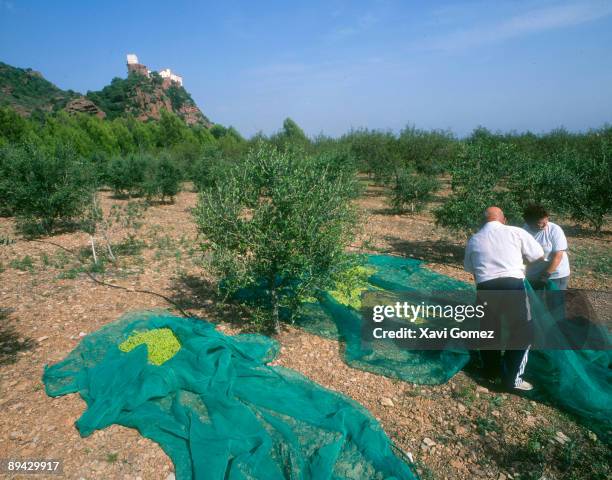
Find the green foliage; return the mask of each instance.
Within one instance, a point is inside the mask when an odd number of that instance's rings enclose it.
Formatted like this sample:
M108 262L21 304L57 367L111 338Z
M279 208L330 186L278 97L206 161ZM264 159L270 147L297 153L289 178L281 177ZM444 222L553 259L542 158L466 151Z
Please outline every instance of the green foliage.
M500 205L511 223L521 224L520 211L525 204L533 202L542 203L555 213L568 216L579 222L588 222L596 232L600 230L612 206L612 197L609 193L612 189L612 127L605 128L578 135L558 130L542 136L536 136L532 134L512 135L493 134L482 128L476 130L463 146L450 168L453 192L448 202L435 212L438 223L456 230L469 231L478 227L482 210L491 205Z
M510 222L520 222L520 207L514 192L508 188L516 164L522 161L520 154L514 145L506 143L491 144L484 142L466 144L451 166L452 184L453 192L449 200L435 211L436 221L443 226L456 230L467 232L477 229L482 221L482 213L488 206L497 205L502 209Z
M595 244L582 246L573 244L570 248L570 254L572 261L572 269L575 275L586 275L598 277L605 281L609 282L612 277L612 257L609 250L609 245L601 245Z
M57 224L75 219L83 210L93 189L93 183L89 168L69 147L59 147L51 152L32 145L27 145L20 147L10 146L0 149L0 203L5 203L9 211L18 217L21 225L27 230L33 226L41 233L50 233Z
M158 137L157 142L160 147L167 147L178 144L186 139L188 128L184 122L177 116L165 110L162 109L159 124Z
M413 127L406 127L398 135L388 132L373 130L361 130L351 131L340 139L340 143L348 145L359 166L360 170L374 177L376 181L382 184L396 183L400 175L407 170L429 175L439 174L445 171L457 152L459 144L450 132L436 130L430 131L420 130Z
M414 168L421 173L431 175L439 174L445 171L450 163L457 154L458 147L458 143L450 132L438 130L427 131L417 129L413 127L407 127L400 132L398 140L401 158L404 165L408 165Z
M147 171L150 165L154 162L154 158L150 154L137 153L124 156L118 156L111 159L106 176L108 184L117 196L126 196L135 197L143 195L147 189L145 184Z
M217 145L211 145L204 148L203 152L200 156L191 166L189 176L193 183L196 191L202 191L212 187L215 183L225 175L233 163L224 157L224 151Z
M11 260L10 265L13 268L22 271L28 271L32 272L34 269L32 258L28 255L27 255L20 259L18 258Z
M116 452L111 452L113 453L108 453L106 456L106 461L109 463L113 463L117 461L118 457L118 453Z
M148 352L148 361L153 364L158 366L164 363L170 359L180 350L181 346L178 340L170 328L166 328L148 330L143 332L135 332L126 340L119 345L119 349L124 352L128 352L140 345L146 344Z
M152 91L153 83L143 75L131 74L125 79L116 77L112 79L111 83L98 92L88 91L86 97L93 102L106 113L107 117L111 120L120 116L128 112L138 114L137 110L139 106L137 102L136 89L140 86L143 91Z
M355 176L353 170L340 171L325 158L305 156L296 152L280 152L272 146L261 143L247 155L245 160L233 168L212 187L203 191L195 214L199 229L204 238L203 248L211 253L213 267L223 279L223 285L230 294L242 289L249 289L258 291L259 306L270 312L266 326L278 328L281 308L293 315L303 300L333 286L333 276L347 267L350 261L344 250L355 234L356 214L350 201L354 188Z
M163 154L148 166L148 173L145 185L146 194L148 198L158 197L163 202L167 200L173 202L180 189L182 177L182 173L174 160L167 154Z
M181 86L176 84L173 84L165 90L170 100L173 110L178 112L182 107L189 105L194 105L195 103L189 93Z
M354 157L359 169L374 177L375 180L380 183L387 183L396 175L396 171L402 166L400 149L397 140L393 134L389 132L385 132L365 130L359 130L351 132L343 137L342 141L350 146L351 152Z
M31 113L37 111L54 111L64 107L69 100L79 95L70 90L64 91L45 79L38 73L30 69L15 68L0 61L0 107L7 105L21 112Z
M225 137L230 137L237 141L243 141L244 139L236 129L232 126L228 127L223 127L225 126L219 124L215 124L211 127L210 132L214 138L218 140Z
M32 129L29 122L10 108L0 108L0 146L4 143L16 143L24 141L27 137L28 132Z
M564 161L558 162L561 166L558 176L559 196L556 200L559 204L560 210L567 213L575 220L582 222L588 222L596 232L600 231L603 225L605 216L610 213L612 206L612 142L604 141L598 151L592 152L589 156L579 153L568 154L564 152L565 156ZM552 198L548 203L553 203Z
M476 424L477 430L479 434L484 435L488 432L493 432L491 431L500 432L501 429L495 420L484 417L478 417L475 422Z
M139 197L145 195L150 200L158 197L162 202L168 200L172 201L180 189L183 173L173 158L167 153L163 153L157 157L144 153L137 153L114 157L109 163L107 172L105 176L107 184L111 187L117 196Z
M468 405L471 405L475 401L476 397L476 387L472 384L467 384L456 387L452 393L452 397L462 401Z
M283 149L291 148L304 150L308 148L310 142L303 130L298 126L296 122L289 118L285 118L281 131L277 133L270 138L270 142L278 148Z
M149 77L136 73L130 73L127 78L114 78L111 83L99 91L89 91L86 96L105 112L109 120L113 120L127 115L131 115L142 118L153 118L151 104L164 105L169 105L174 115L180 117L182 122L184 118L184 107L197 107L189 93L181 86L172 84L166 88L162 86L163 80L155 71ZM208 119L202 115L198 118L200 124L208 123Z
M415 174L403 171L399 174L393 189L390 203L394 211L399 213L403 212L408 208L413 213L421 210L432 199L434 194L440 187L440 183L435 177L423 174Z

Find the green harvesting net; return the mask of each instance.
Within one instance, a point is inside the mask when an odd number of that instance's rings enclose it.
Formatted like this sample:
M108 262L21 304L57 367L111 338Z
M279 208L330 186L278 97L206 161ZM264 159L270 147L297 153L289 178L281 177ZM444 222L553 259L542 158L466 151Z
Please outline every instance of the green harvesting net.
M467 364L470 358L470 353L464 350L412 351L387 340L364 342L362 338L363 320L355 302L344 302L345 296L331 292L322 296L319 302L305 305L302 313L296 321L299 326L312 333L340 340L345 343L344 357L347 363L353 367L419 384L440 384L447 381ZM438 274L422 267L421 261L382 255L369 255L365 267L367 274L367 285L360 290L375 290L382 295L386 294L388 303L393 303L395 292L413 292L415 304L426 299L428 292L445 293L456 298L458 293L463 296L465 302L472 302L475 290L469 285L446 276Z
M213 325L200 320L180 318L162 314L146 313L123 318L84 338L77 348L63 361L45 369L44 378L47 393L52 396L78 392L87 403L87 409L76 424L83 437L112 424L135 428L143 435L157 442L173 460L178 479L407 479L416 478L409 465L394 454L390 441L374 418L360 405L344 396L325 389L292 370L266 365L277 355L278 345L268 337L257 335L226 336L216 331Z
M354 302L332 292L323 296L320 302L307 304L297 323L309 332L345 341L344 360L353 367L419 384L439 384L445 382L466 366L476 353L450 347L444 350L408 350L400 344L387 340L365 342L361 333L364 321ZM534 383L536 388L530 394L531 398L555 405L575 415L576 419L597 433L605 442L612 440L612 343L608 330L600 325L584 325L590 318L583 318L583 324L576 330L594 332L606 345L600 350L575 349L537 350L531 351L525 377ZM433 292L443 302L446 295L449 302L471 303L475 297L475 288L471 285L434 272L424 267L420 261L383 255L372 255L367 257L365 268L369 275L364 289L375 290L387 296L391 304L395 294L411 292L414 303L428 300ZM557 312L551 312L536 293L528 286L528 293L536 336L549 339L550 344L570 344L569 338L575 338L581 335L559 329L556 319Z
M261 335L224 336L207 322L164 315L144 314L124 318L86 337L65 360L45 370L44 379L49 396L79 392L89 406L76 425L83 436L114 423L138 429L145 436L159 443L174 461L178 479L274 479L279 478L328 479L416 478L408 464L393 454L391 443L372 416L357 403L320 387L292 370L266 365L277 354L277 343ZM322 295L319 301L306 304L297 321L306 331L343 341L344 358L350 366L420 384L443 384L465 366L475 354L454 347L436 351L409 350L391 341L363 341L363 319L358 309L362 291L373 290L392 301L399 292L411 292L414 302L429 300L430 293L467 303L474 299L474 287L424 268L419 261L381 255L367 257L367 264L360 271L364 278L347 291L340 288ZM531 353L525 376L537 386L531 397L564 408L608 442L612 437L612 357L608 331L599 327L598 335L606 341L607 350L538 350ZM528 288L534 323L540 337L568 336L568 332L559 329L554 316L532 289Z

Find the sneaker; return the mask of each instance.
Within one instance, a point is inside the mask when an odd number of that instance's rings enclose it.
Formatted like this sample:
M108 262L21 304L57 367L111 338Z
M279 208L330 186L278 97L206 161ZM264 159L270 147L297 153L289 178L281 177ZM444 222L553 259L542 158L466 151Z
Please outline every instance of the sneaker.
M530 383L526 381L521 381L521 382L518 386L514 386L512 390L529 391L533 390L533 385Z

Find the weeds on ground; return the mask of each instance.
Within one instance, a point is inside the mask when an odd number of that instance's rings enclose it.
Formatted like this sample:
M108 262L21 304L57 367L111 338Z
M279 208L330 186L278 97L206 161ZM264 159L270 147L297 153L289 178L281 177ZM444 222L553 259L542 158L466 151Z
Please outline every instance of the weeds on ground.
M498 465L503 469L513 470L521 473L521 478L539 480L543 475L547 478L557 478L561 480L580 480L584 479L601 480L612 478L612 451L599 440L590 440L578 443L576 439L572 439L561 445L555 438L555 428L536 427L529 434L526 440L520 444L507 444L502 447L502 451L496 456Z
M495 420L484 417L477 417L476 422L477 431L480 435L484 435L489 432L500 432L501 428L500 427Z
M118 453L114 452L107 454L105 460L109 463L115 463L118 459Z
M34 265L32 259L29 255L27 255L20 259L17 258L12 260L9 265L13 268L21 271L25 271L34 272Z
M435 480L435 476L432 470L428 467L422 462L418 460L414 462L414 466L416 469L420 479L423 480Z
M15 243L15 240L12 238L8 236L3 235L1 236L0 237L0 246L7 246Z
M592 275L601 278L608 278L612 276L612 256L609 255L609 248L606 246L592 245L590 246L572 246L569 253L571 257L572 267L577 274L585 276Z
M465 404L470 405L475 401L476 397L476 386L469 384L461 386L457 386L457 388L453 390L452 395L453 398L463 401Z

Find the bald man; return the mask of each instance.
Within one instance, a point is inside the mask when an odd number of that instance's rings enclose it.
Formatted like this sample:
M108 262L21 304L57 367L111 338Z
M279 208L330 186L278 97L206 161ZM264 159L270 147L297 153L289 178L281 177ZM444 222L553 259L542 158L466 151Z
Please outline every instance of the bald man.
M479 302L486 305L482 328L499 332L502 315L515 330L512 334L526 339L530 337L531 327L528 302L524 286L525 270L525 261L530 264L543 258L544 253L542 248L534 238L521 228L506 225L506 219L502 210L492 205L484 211L484 226L468 240L464 262L465 270L473 274L477 288ZM505 387L511 390L529 391L534 387L522 378L528 361L529 345L526 340L522 350L507 350L502 357L502 352L494 350L482 350L481 354L486 374L492 379L500 376Z

